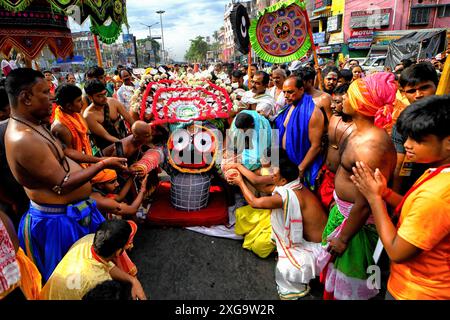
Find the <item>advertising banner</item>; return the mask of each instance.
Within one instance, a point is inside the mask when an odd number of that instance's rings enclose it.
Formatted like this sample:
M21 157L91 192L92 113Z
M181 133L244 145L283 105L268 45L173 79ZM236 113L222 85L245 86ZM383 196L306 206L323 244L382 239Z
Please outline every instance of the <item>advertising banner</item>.
M367 28L378 29L384 27L389 26L390 16L392 11L391 7L387 9L371 10L359 11L355 11L351 12L350 23L350 28L354 29L359 28Z

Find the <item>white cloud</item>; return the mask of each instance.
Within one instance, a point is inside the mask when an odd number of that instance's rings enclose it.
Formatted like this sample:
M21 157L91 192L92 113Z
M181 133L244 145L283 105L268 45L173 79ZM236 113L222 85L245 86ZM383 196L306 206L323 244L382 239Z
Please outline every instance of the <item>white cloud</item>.
M163 1L145 0L127 0L127 16L130 27L129 31L139 39L147 37L149 33L148 28L142 24L150 25L160 21L160 16L155 12L163 9L165 12L162 17L165 48L175 60L184 60L184 55L190 44L190 39L194 39L198 35L206 37L212 35L214 31L219 29L224 23L223 19L225 6L230 0L167 0ZM86 23L81 27L72 22L70 25L73 31L89 30L89 23ZM152 36L160 36L162 27L158 24L152 27Z

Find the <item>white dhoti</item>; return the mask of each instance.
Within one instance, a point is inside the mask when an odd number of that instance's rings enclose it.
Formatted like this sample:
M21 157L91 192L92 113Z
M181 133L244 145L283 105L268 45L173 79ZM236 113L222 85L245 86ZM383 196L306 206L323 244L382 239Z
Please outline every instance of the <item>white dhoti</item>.
M274 189L273 194L279 194L283 200L283 209L272 209L271 219L273 235L277 247L278 255L278 262L276 268L276 280L279 296L283 299L297 299L304 296L309 293L309 288L308 284L310 280L316 277L319 273L316 263L316 259L321 249L321 244L309 242L303 239L303 227L301 209L300 204L294 190L302 187L298 179L286 185Z

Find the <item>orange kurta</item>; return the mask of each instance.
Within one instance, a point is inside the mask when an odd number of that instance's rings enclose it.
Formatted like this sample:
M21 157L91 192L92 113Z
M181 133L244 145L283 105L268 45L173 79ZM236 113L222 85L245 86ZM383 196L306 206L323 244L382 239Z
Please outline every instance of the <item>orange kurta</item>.
M432 299L450 299L450 179L450 169L446 169L437 175L424 183L409 195L402 208L398 226L398 234L402 239L423 250L418 256L402 263L391 263L391 271L388 283L388 289L394 298L401 299L425 300ZM430 174L430 169L416 182L416 185Z

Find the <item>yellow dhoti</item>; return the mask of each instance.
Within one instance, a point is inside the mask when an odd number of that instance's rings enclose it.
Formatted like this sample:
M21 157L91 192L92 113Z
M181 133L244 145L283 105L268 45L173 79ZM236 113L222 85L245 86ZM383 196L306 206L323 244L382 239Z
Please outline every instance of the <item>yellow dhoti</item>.
M244 236L243 248L253 251L257 255L262 258L266 258L276 247L271 239L272 230L271 223L271 209L254 209L249 205L236 209L236 216L235 233Z

